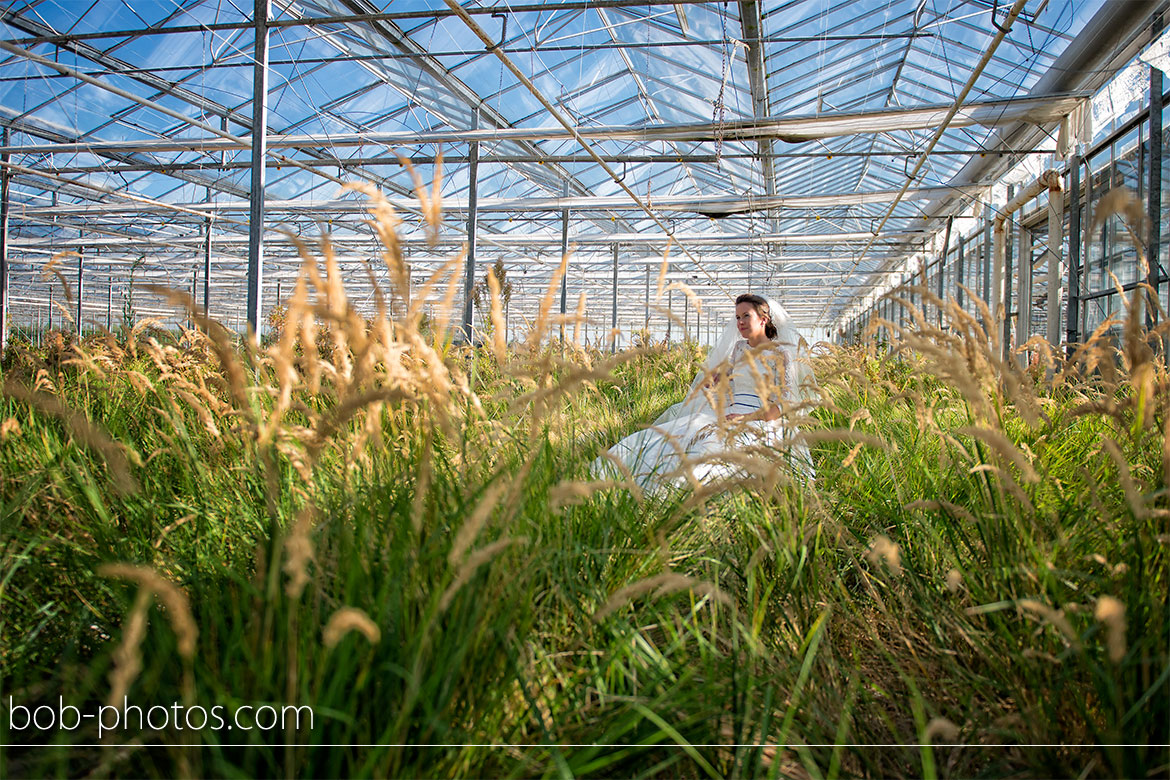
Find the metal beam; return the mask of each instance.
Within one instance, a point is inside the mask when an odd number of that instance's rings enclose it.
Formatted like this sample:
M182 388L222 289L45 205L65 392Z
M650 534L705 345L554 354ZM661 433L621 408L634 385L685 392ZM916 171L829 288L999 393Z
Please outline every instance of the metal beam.
M669 244L681 241L699 245L754 247L769 243L788 246L839 245L869 241L874 234L866 232L828 233L809 234L775 233L744 234L687 232L669 236L640 233L595 233L577 234L570 237L571 242L580 246L606 246L616 243L663 249ZM543 234L503 235L481 238L485 245L507 250L521 247L554 249L561 244L560 235ZM80 239L50 238L15 238L11 242L12 249L33 250L40 248L50 251L79 245ZM926 240L929 236L923 230L886 231L876 236L878 241L904 241L910 239ZM372 236L335 236L331 240L338 246L376 247L381 244ZM147 238L134 241L107 238L85 241L86 245L118 247L155 245ZM200 246L204 240L200 234L181 238L167 239L166 243L176 246ZM461 232L457 235L442 235L435 246L460 247L466 236ZM226 235L215 239L218 245L239 247L248 241L243 235ZM423 246L431 243L423 236L403 236L400 242L405 246ZM297 254L290 247L290 256Z
M172 175L178 172L219 171L250 169L251 162L231 161L209 165L205 162L171 162L135 161L122 164L69 165L53 167L53 172L64 175L91 173L118 174L144 172L156 172ZM712 164L722 161L760 159L757 153L725 153L720 155L705 153L680 152L667 154L598 154L606 163L665 163ZM362 168L377 166L402 166L404 158L415 167L434 164L440 159L432 155L413 155L406 157L380 155L368 156L357 155L349 157L324 157L298 161L301 167ZM484 154L480 151L479 163L507 164L544 162L562 164L592 163L594 159L585 155ZM842 152L819 151L771 152L767 157L772 160L799 159L906 157L906 151ZM988 148L966 148L951 150L933 150L932 156L970 157L988 153ZM996 151L1003 154L1054 154L1054 149L1035 148ZM465 164L469 162L469 154L445 154L441 159L444 164ZM288 167L286 160L269 157L266 163L267 167ZM186 180L206 187L207 182L192 178Z
M323 136L295 134L275 135L267 140L270 149L337 148L368 146L407 146L481 142L564 140L575 138L604 141L669 141L710 142L721 136L725 142L774 139L797 144L833 137L937 127L953 105L939 104L909 108L887 109L719 123L711 122L638 126L498 127L491 129L345 133ZM1061 119L1089 97L1089 93L1066 94L964 103L947 127L1010 125L1023 120L1039 123ZM206 153L250 148L248 137L234 137L216 130L215 137L152 139L139 141L93 141L65 144L8 146L0 150L16 154L78 153L108 151L166 152L191 151ZM184 118L194 125L198 120ZM0 48L7 44L0 39Z
M695 213L706 216L725 216L777 209L810 210L887 203L900 193L894 190L881 190L810 195L783 194L766 197L714 194L698 196L681 196L652 199L650 203L657 211ZM561 212L566 209L574 211L623 211L640 210L641 206L626 196L568 196L564 197L475 198L478 212ZM20 212L22 216L109 215L122 213L131 215L172 210L196 214L218 214L241 213L250 208L250 201L221 201L168 204L135 203L131 204L104 203L89 205L46 207L26 207ZM362 196L337 200L319 201L305 199L270 201L265 206L267 213L306 212L316 215L353 213L366 214L370 202ZM906 191L903 200L931 199L950 187L925 187ZM408 213L420 211L419 201L414 197L387 198L395 209ZM468 211L470 198L443 198L443 211L448 213ZM965 191L973 196L980 188L970 187Z
M211 22L194 25L177 25L155 26L83 33L51 33L20 41L24 46L42 42L59 43L97 39L190 33L204 34L211 32L249 29L253 25L249 22ZM365 23L384 21L435 20L456 15L451 11L442 8L416 11L376 12L325 15L317 17L305 17L274 19L268 24L272 29ZM652 7L671 5L676 7L691 4L707 4L710 0L569 0L565 2L518 4L508 5L507 10L513 14L554 12L568 10L593 10L601 8ZM465 12L470 15L487 15L501 12L499 7L468 7ZM24 19L9 10L0 19L11 24L10 19ZM811 41L823 40L825 35L807 38ZM880 36L886 38L906 37L902 34ZM829 39L849 36L830 36Z

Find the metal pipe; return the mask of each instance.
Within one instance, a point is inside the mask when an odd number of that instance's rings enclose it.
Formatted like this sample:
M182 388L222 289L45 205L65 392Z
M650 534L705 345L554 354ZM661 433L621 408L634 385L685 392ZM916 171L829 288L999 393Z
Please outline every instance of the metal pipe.
M263 240L266 138L267 134L268 30L269 0L255 0L254 7L255 32L253 82L253 110L249 220L247 299L247 323L253 339L259 340L262 316L263 264L264 249Z

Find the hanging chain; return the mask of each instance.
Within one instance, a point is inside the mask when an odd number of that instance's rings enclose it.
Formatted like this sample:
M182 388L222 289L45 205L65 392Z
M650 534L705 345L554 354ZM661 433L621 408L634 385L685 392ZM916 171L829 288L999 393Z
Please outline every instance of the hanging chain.
M726 116L725 92L727 84L729 65L727 26L726 20L727 6L727 1L725 0L720 11L721 31L721 78L719 92L713 104L713 112L712 121L715 125L716 166L721 168L721 164Z

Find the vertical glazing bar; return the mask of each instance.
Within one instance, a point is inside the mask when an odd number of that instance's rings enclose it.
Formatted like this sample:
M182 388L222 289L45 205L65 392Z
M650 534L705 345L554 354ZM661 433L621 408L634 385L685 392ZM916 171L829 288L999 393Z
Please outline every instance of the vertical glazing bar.
M204 318L209 317L210 282L211 270L212 241L211 236L211 219L208 217L205 227L205 231L203 253L203 292L202 311Z
M249 210L249 235L247 291L247 323L255 339L259 339L262 316L263 264L263 239L268 77L268 26L269 0L255 0L254 7L255 38L254 45L253 94L253 109L251 143L251 168Z
M79 343L83 332L83 322L84 276L84 264L85 246L78 247L77 274L77 283L76 320L75 325L76 333Z
M1013 245L1011 238L1013 230L1014 221L1009 213L1004 221L1003 286L1003 328L1002 359L1006 361L1010 353L1012 333L1012 304L1013 254ZM1015 185L1009 185L1007 195L1008 202L1013 201L1015 194Z
M473 312L473 293L475 281L476 251L478 220L478 177L479 141L472 141L469 145L467 246L465 262L464 302L462 317L462 334L466 343L472 344ZM472 129L479 129L479 110L473 112Z
M963 291L961 285L965 284L965 241L964 237L961 233L958 237L955 289L954 296L959 308L963 308L965 300Z
M1081 284L1078 296L1080 303L1080 314L1079 331L1084 334L1090 332L1088 325L1088 312L1090 305L1087 301L1092 270L1092 253L1091 248L1094 242L1093 231L1082 225L1082 265ZM1085 207L1086 215L1092 215L1095 195L1094 190L1094 179L1091 159L1085 159L1085 166Z
M561 284L560 309L561 319L560 338L563 349L565 341L565 317L567 313L567 286L568 268L566 263L565 272L562 277ZM569 211L566 207L562 212L562 226L561 243L562 263L568 255L568 241ZM563 187L563 196L567 199L569 192L569 184L566 178Z
M981 258L982 278L981 282L982 286L980 292L982 300L989 304L992 298L991 289L992 281L991 277L992 255L992 218L985 218ZM986 323L985 327L989 333L994 327L992 323ZM985 217L989 210L985 210Z
M1059 187L1059 179L1057 184L1048 190L1048 228L1047 287L1047 320L1046 337L1050 345L1057 347L1060 342L1060 329L1062 286L1060 268L1063 252L1064 193Z
M667 321L666 340L669 344L672 335L673 313L673 290L668 291L668 304Z
M648 262L646 266L645 301L645 317L644 330L648 331L649 327L649 302L650 298L649 294L650 288L650 270L651 266Z
M1156 68L1151 67L1149 87L1149 144L1150 156L1148 168L1148 206L1149 224L1147 258L1149 262L1148 281L1151 290L1156 293L1159 289L1161 258L1161 180L1163 125L1162 119L1163 109L1163 73ZM1146 306L1147 328L1153 328L1157 321L1157 310L1155 306ZM1162 18L1160 13L1155 15L1152 27L1152 37L1157 39L1162 29Z
M1031 231L1024 227L1021 222L1019 229L1019 268L1017 318L1017 349L1029 340L1031 334L1032 281L1033 273L1032 240ZM1026 366L1027 357L1026 353L1020 353L1021 366Z
M199 284L200 270L200 264L195 264L192 270L192 279L190 293L190 300L193 308L196 301ZM194 329L194 314L193 309L187 309L187 330Z
M1066 333L1067 353L1070 360L1074 351L1074 345L1082 339L1079 330L1079 303L1081 252L1081 197L1080 174L1081 160L1079 155L1073 155L1070 165L1069 200L1069 235L1068 290L1066 320Z
M6 349L8 341L9 321L9 269L8 260L9 238L9 216L10 178L8 169L5 165L0 172L0 354ZM2 143L6 148L10 143L10 127L4 126L2 136ZM5 164L10 161L10 154L5 152L0 158Z
M613 275L612 298L611 321L611 352L616 354L618 341L617 320L617 301L618 279L619 245L615 243L612 248L613 256Z
M937 269L938 322L940 329L943 324L943 305L945 265L946 258L949 248L949 244L953 223L953 215L948 218L945 230L942 251L939 257Z

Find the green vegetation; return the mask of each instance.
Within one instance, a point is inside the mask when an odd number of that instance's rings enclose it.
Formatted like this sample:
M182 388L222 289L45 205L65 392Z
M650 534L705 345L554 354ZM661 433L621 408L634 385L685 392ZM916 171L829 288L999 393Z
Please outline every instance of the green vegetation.
M812 448L816 478L792 472L780 456L747 459L742 479L710 489L649 492L589 483L588 462L682 396L703 356L692 346L647 347L612 358L540 341L559 326L544 310L530 343L459 349L421 331L421 302L367 324L347 305L336 267L327 256L323 273L310 261L284 313L280 338L262 352L238 345L211 322L173 342L132 334L9 352L0 407L0 636L3 707L70 704L92 713L104 703L313 706L314 729L125 731L12 729L4 715L0 775L379 776L972 776L1166 773L1170 670L1166 554L1170 536L1170 382L1136 316L1120 352L1095 342L1046 383L999 360L975 321L949 306L948 329L899 334L892 352L833 348L815 358L822 397L814 410L789 409ZM401 263L389 253L391 279L402 282Z

